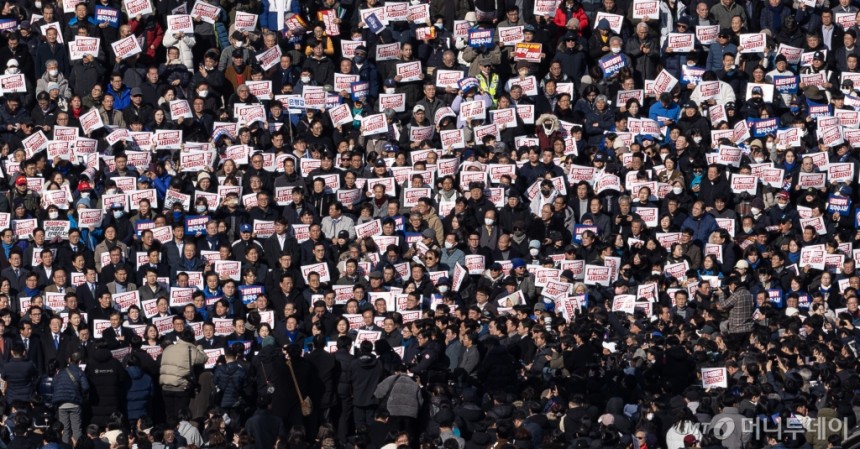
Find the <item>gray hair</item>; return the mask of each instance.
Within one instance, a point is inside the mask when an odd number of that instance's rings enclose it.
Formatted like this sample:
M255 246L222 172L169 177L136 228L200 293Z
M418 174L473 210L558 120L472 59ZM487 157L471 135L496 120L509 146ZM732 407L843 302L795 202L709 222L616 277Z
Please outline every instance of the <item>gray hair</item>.
M623 44L623 41L621 37L617 36L614 36L609 39L610 46L613 42L618 42L619 44Z
M53 65L57 66L59 65L57 60L55 59L50 59L45 62L45 66L46 70L49 66Z
M598 102L606 102L608 101L606 95L598 95L595 100L596 104Z

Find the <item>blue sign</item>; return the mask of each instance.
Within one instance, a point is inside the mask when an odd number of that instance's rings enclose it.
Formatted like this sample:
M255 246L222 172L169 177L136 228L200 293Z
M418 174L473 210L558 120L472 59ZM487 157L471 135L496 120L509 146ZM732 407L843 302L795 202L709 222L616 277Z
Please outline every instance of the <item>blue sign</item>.
M574 230L573 237L572 241L577 244L581 244L582 242L581 237L584 232L588 230L592 231L596 235L598 234L598 230L597 226L593 225L586 225L578 224L574 226Z
M14 19L0 19L0 31L10 31L14 30L18 28L18 24L16 20Z
M111 27L115 28L119 28L119 23L120 13L118 9L110 7L98 5L95 8L95 18L99 23L103 22L107 22Z
M186 236L191 236L195 235L200 234L206 235L206 224L210 221L210 217L206 215L197 215L193 216L187 216L185 220L185 228L184 232Z
M767 289L768 298L769 302L777 308L782 308L783 304L782 291L779 289Z
M798 76L775 76L773 78L772 77L776 92L780 94L796 94L798 90Z
M459 89L464 91L472 87L476 87L480 84L477 78L473 77L468 77L460 80L458 84Z
M142 232L146 230L154 227L154 222L151 220L140 220L135 223L135 232L138 237L142 237Z
M831 110L831 106L828 104L822 104L811 101L807 99L808 112L808 116L813 118L817 118L828 117L832 115Z
M627 58L622 54L608 54L599 60L599 64L604 74L604 78L609 78L620 72L621 69L627 66Z
M852 202L850 198L836 195L830 193L828 203L827 210L831 215L835 212L839 213L840 216L848 216L850 213Z
M771 135L775 135L780 125L780 120L776 117L770 117L772 118L760 119L747 119L747 122L750 128L751 133L753 137L763 137L769 134Z
M699 85L702 81L702 76L706 70L702 67L694 66L682 65L682 75L681 84L684 85L692 84Z
M369 94L369 82L359 81L350 84L351 95L353 102L361 98L365 100Z
M365 23L370 30L375 34L379 34L385 27L385 26L381 21L376 15L377 14L373 13L366 17Z
M256 301L257 297L265 293L264 287L260 285L243 285L238 287L244 305L246 305L252 302Z
M494 43L494 30L486 29L477 29L469 31L468 38L469 46L474 48L485 47L492 47Z

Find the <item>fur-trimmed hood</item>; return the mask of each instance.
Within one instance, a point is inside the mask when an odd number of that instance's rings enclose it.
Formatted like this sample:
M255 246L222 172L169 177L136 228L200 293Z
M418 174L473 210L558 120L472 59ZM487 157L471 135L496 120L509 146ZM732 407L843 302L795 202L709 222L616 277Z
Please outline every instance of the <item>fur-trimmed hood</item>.
M539 128L543 128L543 124L544 124L546 120L550 120L552 124L551 129L545 134L549 135L559 130L560 128L560 123L558 118L555 114L545 113L537 118L536 124Z

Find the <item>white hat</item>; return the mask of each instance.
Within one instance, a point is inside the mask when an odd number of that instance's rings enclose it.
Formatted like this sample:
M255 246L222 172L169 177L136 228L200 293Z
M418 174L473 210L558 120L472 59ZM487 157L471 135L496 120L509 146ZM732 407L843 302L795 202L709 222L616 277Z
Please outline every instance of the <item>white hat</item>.
M603 348L609 350L611 354L617 352L617 344L613 342L603 342L602 345Z
M796 315L799 314L799 309L798 309L794 307L787 307L785 311L785 313L787 317L791 317Z
M9 60L8 60L6 64L7 69L9 67L15 66L13 67L19 67L19 62L17 61L18 60L13 58Z
M468 11L465 16L465 20L468 22L477 22L477 16L475 12L473 11Z
M749 264L746 260L740 259L742 260L737 261L734 268L739 269L749 269Z

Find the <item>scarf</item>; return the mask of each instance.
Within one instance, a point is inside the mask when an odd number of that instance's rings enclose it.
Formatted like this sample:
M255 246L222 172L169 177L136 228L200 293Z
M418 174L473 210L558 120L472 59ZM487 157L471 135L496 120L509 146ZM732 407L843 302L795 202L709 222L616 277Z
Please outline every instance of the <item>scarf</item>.
M6 258L8 259L12 248L14 247L14 243L10 244L2 243L3 249L5 253Z

